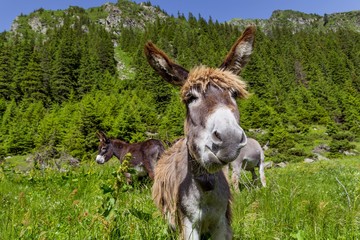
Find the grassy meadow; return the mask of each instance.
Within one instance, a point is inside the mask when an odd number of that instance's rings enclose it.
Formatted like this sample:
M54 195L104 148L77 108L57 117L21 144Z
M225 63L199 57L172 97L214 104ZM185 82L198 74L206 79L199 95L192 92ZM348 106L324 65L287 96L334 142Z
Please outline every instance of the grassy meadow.
M31 166L23 157L13 157L0 164L0 239L159 239L175 239L174 235L168 233L166 224L151 200L151 185L150 181L135 182L133 186L126 185L121 173L124 169L115 158L103 166L92 162L83 163L77 168L66 166L61 171L50 168L43 169ZM347 157L333 160L327 160L310 163L293 163L284 168L266 169L268 187L264 188L246 188L233 195L233 223L234 239L360 239L360 157Z

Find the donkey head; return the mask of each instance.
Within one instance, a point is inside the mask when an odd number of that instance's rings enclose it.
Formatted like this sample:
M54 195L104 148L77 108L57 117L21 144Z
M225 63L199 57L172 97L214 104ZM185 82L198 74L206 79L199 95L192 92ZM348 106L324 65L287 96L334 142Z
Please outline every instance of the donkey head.
M96 133L99 139L98 154L96 158L96 162L100 164L104 164L106 162L112 157L114 152L113 147L109 138L108 139L104 132L101 131Z
M225 59L219 68L210 68L203 66L193 68L190 72L174 62L163 52L156 47L153 43L149 42L145 45L145 51L149 64L167 81L175 85L181 86L181 97L186 106L187 112L184 130L187 141L189 156L194 159L210 173L217 171L237 157L241 148L246 145L247 139L245 134L239 123L239 113L236 101L236 97L245 98L248 94L245 88L245 84L237 75L247 63L252 52L255 32L255 27L248 27L240 38L235 42Z

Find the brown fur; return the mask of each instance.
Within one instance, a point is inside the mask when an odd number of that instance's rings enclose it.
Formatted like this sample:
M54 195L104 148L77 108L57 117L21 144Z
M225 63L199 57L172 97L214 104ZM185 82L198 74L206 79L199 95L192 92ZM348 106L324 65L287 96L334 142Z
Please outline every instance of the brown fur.
M248 42L252 44L253 46L254 42L254 39L256 30L255 26L251 26L247 28L246 28L242 35L234 44L225 59L223 63L220 67L220 69L226 69L233 72L233 73L237 74L242 70L249 60L249 55L250 57L251 52L247 52L243 53L241 57L237 57L236 55L239 55L239 51L236 49L240 42Z
M145 170L151 179L155 178L154 177L154 167L157 161L165 150L163 143L159 140L155 139L149 139L143 142L135 143L131 144L118 139L110 139L106 137L105 133L99 131L97 134L99 138L98 155L102 155L105 161L104 163L109 160L113 155L117 157L121 163L127 153L130 153L132 157L130 163L131 167L143 166ZM126 174L126 175L130 177L130 174Z
M178 223L176 212L179 206L179 187L181 182L185 179L188 169L185 159L187 158L186 153L187 153L185 141L183 138L174 144L173 147L164 152L164 153L158 162L157 168L156 168L158 172L155 172L155 176L156 182L153 186L152 193L153 199L156 205L160 207L161 212L168 218L172 228L175 229L176 223ZM166 216L167 211L171 214L168 216Z

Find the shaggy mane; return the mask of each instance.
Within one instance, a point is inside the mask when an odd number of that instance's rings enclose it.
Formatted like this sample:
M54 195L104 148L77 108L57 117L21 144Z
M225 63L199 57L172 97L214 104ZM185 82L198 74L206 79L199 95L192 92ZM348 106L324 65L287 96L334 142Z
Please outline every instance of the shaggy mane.
M181 96L183 100L186 99L186 95L190 92L192 88L199 88L203 92L205 92L207 88L210 84L224 90L232 91L237 93L240 98L246 98L249 94L246 89L246 83L238 76L229 71L213 68L203 66L199 66L201 67L196 67L192 69L189 73L188 78L184 85L182 86L181 91Z
M179 206L179 189L180 185L186 176L188 171L186 143L184 137L177 142L172 147L165 151L159 160L156 167L155 176L155 180L152 189L152 197L155 203L159 209L165 217L169 222L173 230L177 229L176 228L176 224L180 224L176 211Z

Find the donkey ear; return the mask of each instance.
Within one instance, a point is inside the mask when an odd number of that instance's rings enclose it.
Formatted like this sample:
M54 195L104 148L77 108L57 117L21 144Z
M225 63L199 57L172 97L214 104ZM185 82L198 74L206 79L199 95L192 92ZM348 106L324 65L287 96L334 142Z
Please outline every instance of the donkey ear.
M179 65L175 64L165 53L158 48L151 42L147 42L145 46L145 54L149 63L158 74L162 76L165 80L174 85L182 86L185 82L188 76L188 71Z
M108 139L103 131L100 131L96 132L96 134L98 137L101 143L102 142L107 142L108 140Z
M244 31L242 35L235 43L227 55L224 61L220 67L222 69L230 71L237 75L237 73L238 75L250 59L250 56L252 52L255 37L256 27L254 26L248 26Z

